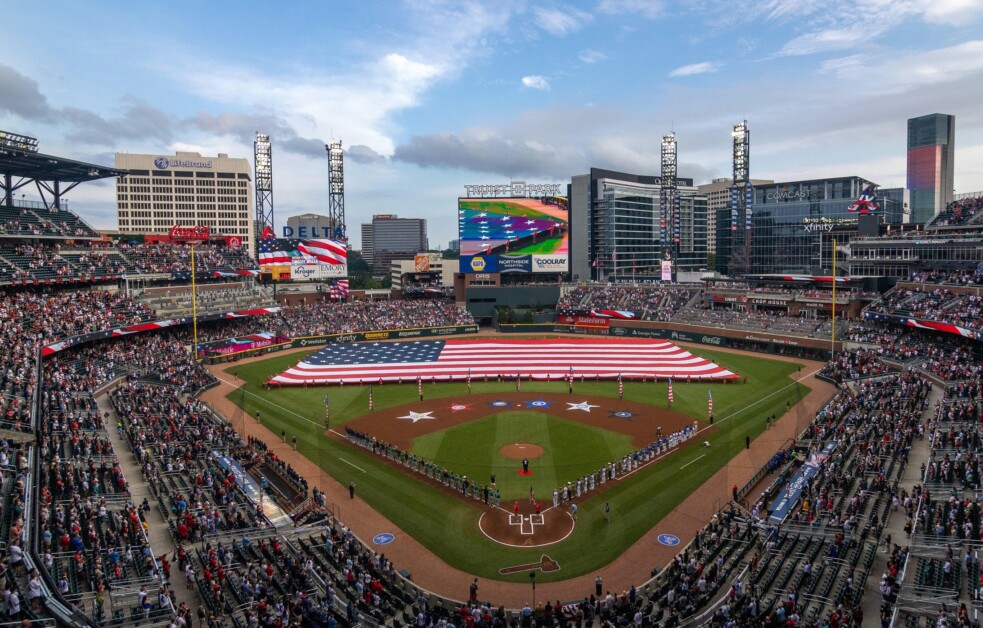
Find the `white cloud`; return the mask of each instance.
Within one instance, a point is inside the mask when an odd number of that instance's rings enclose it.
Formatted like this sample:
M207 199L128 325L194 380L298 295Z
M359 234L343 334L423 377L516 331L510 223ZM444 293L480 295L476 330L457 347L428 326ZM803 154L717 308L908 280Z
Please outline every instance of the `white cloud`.
M593 19L590 14L570 6L564 5L548 8L538 7L533 10L534 20L537 26L555 36L564 36L579 30Z
M961 26L983 13L983 4L978 0L923 0L922 4L923 18L926 22L944 24L952 26Z
M669 74L670 77L678 77L695 75L709 73L713 73L718 71L720 64L716 62L701 62L682 66L672 70Z
M872 76L877 77L879 94L900 93L941 83L957 83L983 73L983 40L977 40L942 49L904 54L887 54L880 56L853 55L848 57L828 60L822 64L820 71L835 76L837 80L850 81L859 81Z
M778 54L785 56L792 56L807 55L822 52L845 50L853 48L884 31L884 26L869 26L865 24L858 24L840 28L834 28L808 33L795 38L786 43Z
M399 112L420 105L426 93L437 83L453 79L477 56L485 53L489 36L506 32L513 8L507 3L451 2L417 0L409 4L411 12L406 18L406 40L387 42L375 56L347 66L345 71L333 74L312 66L280 71L196 61L199 71L194 73L178 72L184 64L175 61L160 69L190 88L191 92L215 102L221 107L269 112L291 126L300 137L342 137L347 145L363 145L384 156L391 155L395 147L393 136L397 130L394 119Z
M608 59L607 55L599 51L592 49L585 49L579 52L578 58L585 64L593 64Z
M659 0L601 0L596 9L600 12L613 15L630 14L637 14L649 19L654 19L660 17L664 11L663 1Z
M545 91L550 89L550 84L546 78L540 75L530 75L522 77L521 81L524 86L530 88Z

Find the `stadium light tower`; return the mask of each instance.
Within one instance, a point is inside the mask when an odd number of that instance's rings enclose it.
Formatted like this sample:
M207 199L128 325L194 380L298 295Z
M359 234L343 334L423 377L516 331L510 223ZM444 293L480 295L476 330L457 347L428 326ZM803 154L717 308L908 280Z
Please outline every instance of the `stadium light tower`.
M261 235L266 228L274 229L274 213L272 193L272 155L270 135L257 132L254 144L254 161L255 209L256 213L255 236L254 240L258 250L258 244Z
M731 209L732 253L728 267L748 274L751 270L751 243L753 188L750 182L749 171L749 159L750 141L748 124L746 120L733 126L732 134L733 150L733 176L731 190ZM740 228L743 221L743 230Z
M660 242L663 261L675 261L680 235L680 227L677 161L677 145L674 131L662 137L661 150L661 178L660 201Z
M344 182L344 171L342 142L338 140L325 145L329 160L329 183L330 187L329 204L329 215L334 233L334 240L347 240L345 217Z

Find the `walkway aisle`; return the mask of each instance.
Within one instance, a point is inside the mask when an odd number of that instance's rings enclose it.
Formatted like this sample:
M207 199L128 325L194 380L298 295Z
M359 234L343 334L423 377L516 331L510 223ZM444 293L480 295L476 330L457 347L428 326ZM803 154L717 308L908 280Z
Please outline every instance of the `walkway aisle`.
M886 572L888 555L884 548L880 548L875 559L866 583L863 605L865 624L876 625L880 614L880 609L883 601L880 586L882 575ZM920 469L923 462L927 463L931 455L931 447L927 438L921 439L916 438L913 442L904 473L897 485L900 500L900 490L907 490L910 495L913 487L921 484ZM887 520L882 538L891 535L892 543L904 547L911 541L904 533L905 516L904 507L900 506L897 512L892 512ZM926 426L926 434L928 422L934 418L937 406L943 396L943 390L934 385L928 399L929 403L922 416L922 424ZM913 574L909 574L906 583L909 588L913 579Z
M166 555L169 560L176 546L168 530L167 525L157 506L157 502L136 460L129 442L119 434L116 428L118 418L112 408L107 394L98 398L97 402L100 413L110 412L110 417L106 423L106 429L132 496L133 503L139 506L146 497L151 506L150 510L144 513L149 529L147 534L153 553L158 560ZM177 604L185 601L195 610L201 603L197 589L192 593L183 588L176 588L173 583L183 583L183 576L179 573L176 565L172 564L170 581L168 587L177 593ZM136 605L135 595L132 601L123 601L119 607L127 609ZM148 586L148 592L152 598L157 594Z

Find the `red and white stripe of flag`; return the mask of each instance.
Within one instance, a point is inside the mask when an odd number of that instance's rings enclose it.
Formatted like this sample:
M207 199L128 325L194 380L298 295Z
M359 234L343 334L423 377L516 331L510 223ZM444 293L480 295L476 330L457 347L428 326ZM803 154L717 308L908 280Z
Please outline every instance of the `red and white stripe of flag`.
M307 240L298 244L297 248L300 252L315 258L319 262L331 265L337 265L346 263L347 257L347 249L344 243L331 240Z

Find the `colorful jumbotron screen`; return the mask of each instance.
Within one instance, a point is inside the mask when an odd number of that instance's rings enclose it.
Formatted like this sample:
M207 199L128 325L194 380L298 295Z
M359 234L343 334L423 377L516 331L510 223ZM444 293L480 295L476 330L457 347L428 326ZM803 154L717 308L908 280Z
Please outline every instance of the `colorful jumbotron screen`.
M555 196L538 198L459 199L460 270L463 273L564 273L568 271L569 259L569 228L567 198Z

